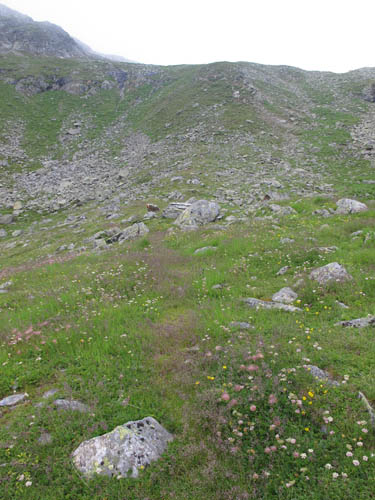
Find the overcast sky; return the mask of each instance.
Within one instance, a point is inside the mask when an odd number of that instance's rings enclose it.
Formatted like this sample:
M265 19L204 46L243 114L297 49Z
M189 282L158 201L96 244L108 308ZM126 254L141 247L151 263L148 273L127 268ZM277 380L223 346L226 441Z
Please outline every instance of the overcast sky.
M127 58L144 63L161 64L206 63L218 61L247 61L268 64L284 64L311 70L323 70L342 72L366 66L375 67L374 42L373 38L375 6L375 0L155 0L0 0L1 3L41 21L47 20L59 25L95 50L104 53L121 55Z

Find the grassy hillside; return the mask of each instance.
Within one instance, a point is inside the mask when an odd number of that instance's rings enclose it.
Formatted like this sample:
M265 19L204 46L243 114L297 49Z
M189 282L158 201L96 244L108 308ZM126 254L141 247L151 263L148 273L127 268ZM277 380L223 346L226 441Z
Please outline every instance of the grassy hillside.
M218 63L206 66L155 67L112 62L6 56L0 58L0 215L13 213L15 201L23 202L11 225L0 225L0 399L15 393L27 393L21 404L0 408L0 499L47 500L144 500L257 499L340 500L348 497L369 500L374 496L375 437L370 414L358 396L360 390L375 407L373 326L360 329L339 327L336 322L375 315L375 189L372 153L374 105L364 99L375 73L370 69L339 75L243 63ZM156 418L175 438L161 459L140 472L139 478L82 478L72 464L71 453L85 440L107 433L119 425L148 416ZM170 202L192 199L215 199L220 204L222 220L185 233L158 212L153 219L144 218L147 202L164 209ZM296 312L250 309L242 299L250 297L270 302L274 293L286 286L294 288ZM103 230L106 238L141 220L151 231L135 241L93 249L93 236ZM341 263L354 279L322 286L309 278L311 270L331 262ZM342 216L334 212L338 197L354 198L367 204L368 211ZM87 413L59 410L54 403L58 397L87 404ZM329 381L316 380L307 366L315 366L329 373Z

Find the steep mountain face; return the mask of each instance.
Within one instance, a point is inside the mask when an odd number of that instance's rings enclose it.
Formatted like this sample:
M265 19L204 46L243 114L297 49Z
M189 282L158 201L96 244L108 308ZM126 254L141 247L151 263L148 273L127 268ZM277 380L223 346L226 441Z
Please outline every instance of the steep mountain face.
M67 33L60 27L48 22L34 22L32 18L19 13L3 5L0 5L0 53L4 54L11 53L27 53L36 55L62 57L66 58L73 57L87 57L88 53Z

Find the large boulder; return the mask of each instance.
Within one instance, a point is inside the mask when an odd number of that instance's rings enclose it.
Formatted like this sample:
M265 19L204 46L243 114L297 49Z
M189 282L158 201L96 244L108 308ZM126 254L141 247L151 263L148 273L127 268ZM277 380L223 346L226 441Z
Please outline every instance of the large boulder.
M345 268L336 262L334 262L318 268L314 270L310 273L310 279L314 280L323 285L332 282L342 282L354 279L346 270Z
M175 219L185 210L191 206L191 204L189 203L172 202L163 210L162 215L165 218Z
M141 222L140 223L136 223L129 227L124 229L121 233L118 239L119 243L137 238L143 236L149 232L149 230L145 224Z
M152 417L147 417L141 420L128 422L123 425L117 427L109 433L91 439L82 443L73 453L73 461L78 470L86 477L90 477L96 474L119 478L128 476L137 477L138 471L159 458L166 448L167 444L173 439L172 435L167 431Z
M344 198L337 201L336 206L337 204L337 208L336 213L339 214L352 214L361 212L369 210L368 209L368 208L365 204L352 199L348 199Z
M175 224L181 227L194 228L206 224L210 222L214 222L218 217L220 213L220 207L216 202L204 200L200 200L195 202L189 207L184 210L178 217L175 222Z

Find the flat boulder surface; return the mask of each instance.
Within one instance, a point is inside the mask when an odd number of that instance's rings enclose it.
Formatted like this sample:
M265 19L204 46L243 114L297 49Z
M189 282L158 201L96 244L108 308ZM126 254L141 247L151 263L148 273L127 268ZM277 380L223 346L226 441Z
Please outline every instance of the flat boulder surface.
M325 284L331 282L342 282L354 279L346 270L343 266L336 262L334 262L318 268L314 270L310 273L310 279L314 280L321 284Z
M147 417L141 420L128 422L123 425L117 427L112 431L84 442L73 452L73 463L84 476L90 477L96 474L107 476L125 477L129 476L134 478L138 476L138 471L159 458L166 448L167 444L173 439L172 435L167 431L152 417Z
M337 208L336 213L339 214L350 214L362 212L368 210L368 208L365 204L352 199L343 198L345 199L341 199L336 202Z

